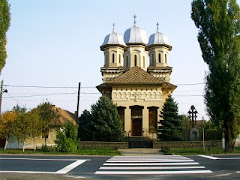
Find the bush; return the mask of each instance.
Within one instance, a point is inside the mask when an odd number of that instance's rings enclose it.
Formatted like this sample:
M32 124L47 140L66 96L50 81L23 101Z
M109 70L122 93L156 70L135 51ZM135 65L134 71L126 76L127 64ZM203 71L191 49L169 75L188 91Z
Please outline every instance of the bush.
M58 130L55 143L56 143L56 151L61 152L75 152L77 149L78 144L77 133L77 127L72 124L68 122L67 124L66 122L60 130Z
M55 151L55 147L49 146L43 144L41 150L44 152L54 152Z

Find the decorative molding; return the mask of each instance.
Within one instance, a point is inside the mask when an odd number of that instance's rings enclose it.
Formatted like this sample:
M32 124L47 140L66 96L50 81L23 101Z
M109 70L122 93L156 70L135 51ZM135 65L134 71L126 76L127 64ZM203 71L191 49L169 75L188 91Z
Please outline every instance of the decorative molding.
M130 90L113 90L112 95L112 100L115 101L124 101L129 100L127 101L132 101L132 100L136 102L139 100L150 101L157 101L162 100L162 91L150 90L132 90L128 89Z

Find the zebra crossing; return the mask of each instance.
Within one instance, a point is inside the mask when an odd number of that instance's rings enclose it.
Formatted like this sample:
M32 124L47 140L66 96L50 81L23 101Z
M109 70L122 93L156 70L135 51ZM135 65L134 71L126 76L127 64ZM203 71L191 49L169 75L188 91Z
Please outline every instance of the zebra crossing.
M212 173L212 171L208 170L203 166L191 159L183 156L177 155L153 155L151 156L115 156L105 162L102 167L100 167L98 171L95 172L95 174L102 175L157 175L178 174L191 174Z

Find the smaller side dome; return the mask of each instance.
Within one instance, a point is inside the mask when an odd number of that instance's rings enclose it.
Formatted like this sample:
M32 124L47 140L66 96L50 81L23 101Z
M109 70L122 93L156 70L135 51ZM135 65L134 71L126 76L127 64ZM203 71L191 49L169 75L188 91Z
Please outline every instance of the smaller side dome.
M111 45L115 45L123 47L123 48L126 47L126 44L125 44L122 36L114 31L112 33L107 35L105 38L103 43L100 47L101 50L103 51L106 46Z
M124 34L124 42L127 44L141 44L146 45L148 40L147 33L143 30L138 27L134 24L134 26L133 27L126 30Z
M167 36L162 33L161 33L157 31L156 33L151 35L149 39L148 44L146 46L147 49L155 45L159 45L168 47L170 51L172 48L172 47L169 42Z

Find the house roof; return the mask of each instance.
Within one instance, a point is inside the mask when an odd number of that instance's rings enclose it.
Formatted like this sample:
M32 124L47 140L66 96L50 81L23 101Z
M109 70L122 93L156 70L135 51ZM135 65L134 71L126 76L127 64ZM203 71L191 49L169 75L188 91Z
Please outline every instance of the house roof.
M51 121L50 124L51 125L58 125L60 126L67 122L69 122L73 124L74 125L78 124L77 123L76 115L66 110L62 109L58 107L54 107L57 111L59 115L59 117L58 118Z

